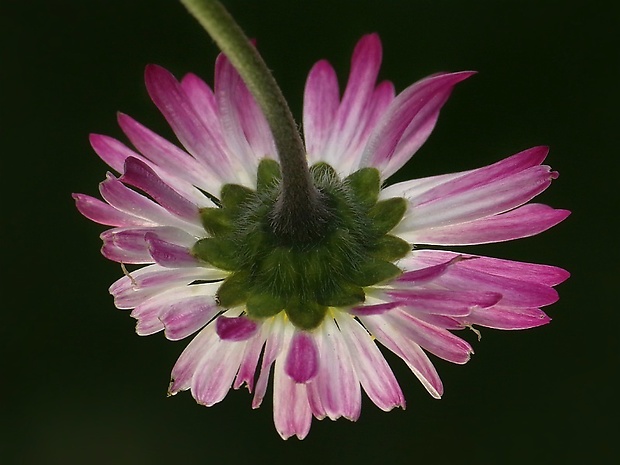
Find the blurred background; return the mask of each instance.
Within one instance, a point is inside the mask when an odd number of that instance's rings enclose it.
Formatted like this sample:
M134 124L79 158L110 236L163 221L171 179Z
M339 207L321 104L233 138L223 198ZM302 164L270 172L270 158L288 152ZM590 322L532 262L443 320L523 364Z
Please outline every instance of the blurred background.
M474 253L558 265L571 271L573 277L558 288L562 300L546 309L554 321L545 327L519 332L482 331L482 342L465 333L477 352L465 367L434 359L446 387L443 400L433 400L399 359L387 355L405 394L408 408L384 414L365 399L359 422L316 420L306 441L281 441L273 426L270 399L254 411L247 390L231 392L222 403L209 409L196 405L188 392L166 399L170 369L188 341L168 342L161 334L140 338L128 313L115 309L106 289L122 272L99 254L101 228L80 216L74 208L71 192L94 194L107 169L88 145L88 133L97 132L124 139L115 121L115 111L124 111L168 138L173 136L145 91L142 74L146 63L161 64L180 77L191 70L211 82L217 48L178 2L170 0L31 0L0 0L0 86L3 261L0 406L0 461L4 464L71 464L266 463L279 462L340 464L352 462L441 464L612 463L617 450L618 309L618 146L618 10L604 1L503 0L311 1L224 1L261 50L300 121L303 86L312 63L328 57L345 83L352 48L363 33L378 32L384 43L383 79L392 79L398 91L432 72L474 69L480 73L457 87L430 139L393 181L479 167L534 145L551 145L548 163L562 175L538 200L574 212L563 224L539 236L510 243L469 248Z

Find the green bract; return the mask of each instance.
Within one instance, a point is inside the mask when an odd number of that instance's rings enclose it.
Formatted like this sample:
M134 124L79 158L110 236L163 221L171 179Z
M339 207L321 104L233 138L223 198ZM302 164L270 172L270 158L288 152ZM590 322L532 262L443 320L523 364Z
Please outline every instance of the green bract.
M380 179L378 169L364 168L341 180L330 165L319 163L311 167L313 181L330 213L330 218L320 238L311 242L292 244L275 234L272 227L272 213L278 196L281 177L278 162L265 158L258 166L256 191L234 184L223 185L220 195L221 208L206 208L201 210L202 222L210 237L199 240L191 251L198 258L218 268L232 272L219 288L217 294L219 305L226 308L244 304L249 317L258 319L270 317L284 311L295 326L307 331L320 325L329 306L338 307L358 304L365 301L364 287L381 283L399 275L402 271L392 262L406 255L410 249L409 243L387 233L400 222L407 207L406 201L400 197L379 201Z

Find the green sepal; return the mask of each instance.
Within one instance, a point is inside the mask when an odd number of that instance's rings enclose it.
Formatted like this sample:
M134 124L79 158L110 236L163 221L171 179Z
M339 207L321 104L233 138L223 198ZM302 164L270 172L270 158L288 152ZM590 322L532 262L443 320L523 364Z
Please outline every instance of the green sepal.
M225 184L221 190L221 203L224 208L229 208L236 212L236 210L254 194L254 191L244 186L236 184Z
M376 204L379 196L381 180L379 171L375 168L366 167L368 168L363 168L353 173L345 179L356 198L364 207L369 208Z
M258 167L257 176L257 190L260 191L274 186L281 178L281 171L278 162L272 159L265 158L261 160Z
M376 258L388 261L394 261L404 257L412 248L409 243L395 236L389 235L385 235L377 240L374 250L372 251L372 255Z
M386 234L396 226L401 220L407 208L407 201L403 198L391 198L377 203L369 210L368 215L371 220L373 225L373 229L377 234L382 235Z
M365 295L364 291L361 287L346 283L339 285L339 289L327 295L317 297L317 301L321 304L326 306L339 307L354 305L363 302L365 299Z
M364 263L356 273L352 277L352 281L359 286L370 286L389 280L398 276L402 273L402 270L392 263L385 261L376 259L372 259Z
M292 301L288 303L285 311L292 324L298 328L304 330L311 330L319 326L323 320L327 311L327 307L315 302L297 300L299 301Z
M205 238L196 242L192 248L191 253L195 256L209 263L218 268L229 271L234 271L238 269L239 265L239 248L233 241L220 238Z
M252 317L261 318L266 318L274 316L284 309L285 304L282 300L268 293L251 293L246 302L247 313Z
M230 308L243 303L247 300L250 287L249 284L248 274L244 272L237 272L232 274L227 278L223 282L218 289L216 295L217 301L220 306L226 308Z
M256 274L257 278L257 286L268 286L272 288L277 289L284 295L289 295L293 290L297 289L300 279L300 273L296 264L295 257L291 257L291 252L289 248L285 247L276 247L262 260Z
M339 178L337 172L328 164L324 162L318 162L311 167L310 171L313 177L317 184L324 184L329 181L337 181Z
M234 226L234 224L226 210L221 208L203 208L199 211L202 223L202 224L206 231L215 236L225 235L231 232Z

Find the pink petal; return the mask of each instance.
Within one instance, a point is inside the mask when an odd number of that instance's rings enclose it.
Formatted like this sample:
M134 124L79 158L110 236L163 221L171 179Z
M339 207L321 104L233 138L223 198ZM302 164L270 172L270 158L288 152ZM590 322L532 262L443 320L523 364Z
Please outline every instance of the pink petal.
M285 369L282 366L282 360L276 360L274 375L273 398L273 405L274 421L276 429L283 439L287 439L295 434L300 439L305 438L309 431L311 425L312 415L308 401L305 384L297 383L285 373Z
M388 411L398 406L405 408L405 399L393 373L380 351L366 330L356 321L348 315L338 315L336 320L353 363L357 377L368 396L381 410Z
M215 94L221 120L221 127L228 142L234 141L235 145L230 147L239 158L243 154L247 155L245 160L241 160L242 167L253 177L252 167L256 168L258 160L267 156L276 157L276 150L274 141L266 119L257 103L238 73L222 53L216 61ZM243 152L238 152L242 147Z
M130 226L143 226L153 224L149 222L121 211L102 201L87 195L75 193L71 195L76 200L76 206L80 213L90 220L103 225L123 227Z
M463 364L468 361L473 350L468 343L444 329L424 322L407 313L397 309L389 313L382 316L389 323L393 326L398 328L402 335L416 343L426 350L443 359L458 364Z
M469 326L474 324L497 329L508 330L517 330L533 328L544 325L552 320L543 311L537 308L509 307L505 307L501 305L486 309L476 309L466 318L466 322Z
M443 393L443 385L435 368L429 358L420 347L420 346L404 335L400 328L396 326L390 325L386 319L379 316L371 316L361 318L363 323L382 344L401 358L420 381L427 390L434 398L439 399Z
M261 325L261 329L252 339L248 340L240 367L235 379L233 386L234 389L238 389L245 383L248 388L249 392L253 391L256 371L263 346L265 345L267 331L265 330L266 324Z
M468 315L473 307L481 307L486 308L497 304L503 295L491 292L469 291L432 290L424 289L414 289L412 290L392 290L385 292L390 296L397 299L401 302L401 308L406 307L416 313L428 313L455 317Z
M407 234L398 234L403 239L418 244L451 245L467 245L500 242L536 235L556 225L568 217L570 212L566 210L557 210L543 204L528 204L514 210L498 215L480 219L465 223L456 224L440 227L412 231Z
M396 97L374 129L362 156L362 166L372 166L378 168L386 178L398 170L427 139L435 125L439 112L455 85L473 74L473 72L460 72L462 73L444 74L430 77L412 85ZM400 143L399 151L396 150Z
M131 272L128 276L124 276L110 286L109 291L114 297L115 306L120 309L128 309L133 308L150 298L168 289L175 287L183 287L197 280L207 280L222 279L228 274L217 269L204 267L196 268L167 268L154 264Z
M164 225L183 225L186 223L175 217L162 207L146 197L130 189L117 179L109 174L106 180L100 183L100 191L103 198L113 207L151 224Z
M214 93L208 84L207 84L199 77L192 73L188 73L181 79L181 87L192 107L204 126L209 128L211 136L219 147L226 147L225 140L221 128L221 122Z
M192 383L192 379L196 370L204 355L220 340L215 331L215 324L210 324L205 327L188 345L184 350L172 369L169 391L169 395L174 395L180 391L186 390L190 388Z
M185 301L189 302L200 301L207 302L212 301L218 285L210 284L195 285L179 287L174 287L153 296L135 307L131 314L132 317L138 320L136 331L140 336L148 335L165 328L162 320L162 316L170 311L174 312L178 311L182 311L182 306Z
M206 191L218 195L221 187L221 180L209 169L185 152L125 114L119 113L118 118L119 125L135 147L150 160L173 175L185 180Z
M308 76L305 87L303 105L303 131L307 153L311 164L321 161L324 148L332 129L332 124L339 105L339 89L337 76L332 66L326 60L321 60L314 65Z
M359 316L371 315L375 315L384 313L402 305L403 303L400 301L392 301L394 302L389 302L371 305L366 305L354 307L348 310L351 314Z
M120 181L138 188L144 191L154 199L167 210L180 217L191 222L198 223L200 220L197 206L178 193L168 185L145 163L135 158L131 157L125 161L125 169Z
M150 255L145 239L145 234L153 230L153 228L115 228L103 232L100 236L103 242L102 253L106 258L120 263L133 264L153 263L153 259Z
M502 180L489 180L488 184L468 189L451 192L439 193L438 189L443 189L442 185L430 192L442 196L422 205L416 204L417 199L412 200L409 208L415 213L403 219L393 233L397 235L411 231L444 226L471 221L505 212L527 202L546 189L553 179L557 178L557 173L550 171L549 167L543 166L536 166ZM460 180L455 180L450 185L454 187Z
M254 106L253 115L257 113L262 116L257 108L253 98L246 88L241 78L224 54L220 54L217 58L215 72L215 95L221 121L221 128L229 150L235 157L229 157L236 170L237 177L244 180L243 184L251 186L255 185L256 169L258 165L258 160L266 155L266 152L259 155L254 153L247 139L240 121L245 118L242 114L245 106L249 109Z
M144 238L148 246L148 250L153 260L161 266L173 268L188 267L200 267L202 262L191 254L187 246L178 245L158 238L157 236L147 232Z
M409 271L407 271L390 283L397 287L403 287L407 283L411 283L416 285L428 283L436 279L448 271L449 268L465 259L462 255L457 255L446 260L442 263L434 264ZM400 261L399 264L403 263L405 266L401 269L408 270L407 262Z
M361 162L364 149L378 122L394 99L395 95L395 90L393 84L388 81L384 81L377 86L373 93L372 97L366 106L362 114L359 115L358 128L348 144L347 148L349 156L341 157L338 161L338 166L343 175L356 171L363 166Z
M317 377L307 385L309 395L318 397L322 412L333 420L342 416L353 421L358 420L361 409L361 394L360 383L356 375L350 355L342 335L331 318L326 318L320 329L321 333L319 337L321 363Z
M196 204L201 207L210 207L214 205L207 197L198 190L184 177L179 177L161 168L146 158L130 149L120 142L110 137L102 135L90 134L90 141L93 148L100 157L109 165L119 173L123 173L125 169L125 163L128 158L134 158L141 161L157 174L163 181L179 193Z
M317 346L313 336L307 332L303 331L296 331L293 337L287 353L284 371L297 383L306 383L315 377L318 373L319 361L319 355Z
M216 320L216 331L218 335L222 340L237 341L243 341L252 337L257 333L258 327L256 322L244 316L232 318L221 316Z
M208 297L201 295L180 300L171 304L161 313L159 317L164 327L164 333L167 339L175 341L182 339L198 331L214 318L221 310L215 301L214 296Z
M472 255L465 256L473 259L459 261L459 268L478 271L493 275L524 281L533 282L553 286L563 282L570 276L568 272L560 268L548 265L535 264L510 260ZM439 264L463 255L454 252L433 250L421 250L416 252L411 259L402 260L406 267L422 268Z
M192 395L199 404L207 406L211 406L223 400L231 388L233 380L239 368L245 348L245 342L239 342L225 341L218 338L206 350L204 354L198 363L191 382L191 387Z
M162 113L182 144L188 151L192 155L216 173L223 183L228 182L233 182L236 178L234 171L230 165L230 161L225 148L220 146L217 137L213 136L211 128L205 125L197 114L180 85L171 73L159 66L149 65L145 71L145 80L147 89L153 101Z
M262 324L266 325L265 330L269 335L267 339L261 365L260 373L256 384L256 388L252 404L252 408L258 408L261 404L266 392L270 373L272 365L280 353L283 347L287 346L292 336L292 326L286 322L280 317L276 317L272 320L268 320Z
M361 155L361 151L352 149L355 140L365 128L365 119L368 114L368 107L371 105L377 77L382 57L382 49L379 37L375 34L370 34L365 36L358 42L353 53L349 78L342 100L333 122L333 127L328 141L324 148L322 160L330 164L337 170L347 174L347 166L357 166Z

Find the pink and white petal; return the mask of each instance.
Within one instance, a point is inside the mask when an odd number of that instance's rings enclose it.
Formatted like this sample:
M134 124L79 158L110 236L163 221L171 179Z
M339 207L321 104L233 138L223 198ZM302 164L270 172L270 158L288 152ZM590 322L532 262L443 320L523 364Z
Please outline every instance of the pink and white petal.
M150 199L126 186L111 174L108 173L107 179L100 184L100 192L105 201L115 208L151 224L157 225L178 226L185 230L186 222L168 212L167 210Z
M165 329L160 317L168 312L171 307L176 311L180 310L183 301L197 301L201 299L208 302L212 299L217 288L217 283L210 283L179 287L175 287L152 297L134 308L130 315L134 318L139 320L137 326L136 330L139 335L147 335L152 334L151 330L157 328L154 332Z
M294 382L285 372L284 362L280 357L275 361L274 375L273 398L273 409L275 428L283 439L287 439L295 435L300 439L304 439L310 430L312 415L306 390L306 385Z
M119 113L117 117L119 125L134 146L147 158L158 166L171 174L215 195L219 194L221 187L221 180L213 172L187 153L165 139L139 123L127 115Z
M322 160L322 155L332 129L332 125L340 102L338 81L336 73L330 63L325 60L321 60L312 67L307 79L304 92L303 107L303 130L306 148L310 164L316 163Z
M256 370L258 365L258 362L270 328L270 324L262 324L259 329L258 333L251 339L247 343L239 371L236 376L233 386L234 389L238 389L245 383L249 391L252 392L254 386Z
M450 225L434 228L404 232L394 231L399 237L410 242L418 244L449 245L468 245L501 242L536 235L558 224L570 215L569 210L554 209L544 204L528 204L505 213L464 223Z
M207 406L211 406L223 400L231 388L235 376L239 368L245 349L246 341L239 342L225 341L217 338L205 352L201 359L198 363L192 379L191 386L192 395L199 404Z
M364 327L348 314L341 314L336 316L336 322L340 328L343 340L349 352L357 377L368 396L381 410L388 411L399 406L405 408L405 399L394 375L388 364L369 334Z
M467 325L463 322L464 318L456 317L451 317L443 315L439 315L419 312L415 314L416 318L429 324L433 326L445 329L452 331L460 330L464 329Z
M475 309L468 317L464 319L466 325L478 325L495 329L510 330L517 330L528 329L544 325L550 322L551 318L538 308L508 307L499 305L486 309Z
M230 153L235 156L229 156L231 164L235 169L238 179L236 183L252 187L256 184L256 169L260 158L267 154L255 155L246 137L241 122L242 118L241 114L244 110L244 106L256 105L253 98L246 88L241 78L224 54L217 56L215 71L215 96L218 107L222 131Z
M442 328L429 324L402 310L397 309L382 316L389 324L399 329L402 335L416 343L429 352L445 360L459 364L464 364L469 360L473 350L469 344L465 341Z
M125 160L130 157L138 158L142 157L139 154L129 148L124 144L110 136L98 134L89 134L89 140L93 149L102 160L118 173L122 174L124 171Z
M351 143L355 138L357 133L364 130L364 124L367 108L371 103L382 58L382 49L380 40L377 34L370 34L363 37L356 45L351 62L351 69L347 85L345 89L341 103L338 109L328 141L324 148L322 159L333 167L339 172L345 172L348 166L357 166L361 152L356 152L349 149Z
M313 335L308 332L300 330L296 330L287 351L284 368L285 373L292 378L294 382L304 384L309 382L317 375L319 368L319 354L316 342Z
M424 143L432 131L441 108L448 98L454 86L458 83L471 76L473 72L456 73L435 75L419 81L403 91L396 97L374 129L364 150L362 157L362 166L372 166L378 168L386 179L407 162L416 150Z
M428 192L423 197L434 199L419 205L420 197L409 202L409 215L403 219L393 234L400 234L415 230L446 226L457 223L462 223L502 213L524 204L545 190L558 175L546 166L535 166L507 178L496 180L488 180L487 184L478 185L471 188L456 189L455 185L461 184L462 178L453 181L449 187L440 186Z
M428 357L417 343L413 342L410 338L406 337L399 328L392 325L384 318L380 316L361 317L363 323L376 338L383 345L402 359L427 390L431 396L437 399L441 398L443 391L443 385L439 376L434 366Z
M198 206L185 198L167 184L145 163L138 159L133 157L126 158L124 173L120 179L124 183L129 184L142 190L154 199L168 211L189 222L199 224L200 220Z
M202 122L203 125L209 128L211 136L219 147L226 147L225 140L221 128L221 123L214 93L208 84L207 84L199 77L192 73L188 73L182 79L180 85L187 98L192 105L195 112Z
M151 233L147 233L144 238L148 246L148 250L153 260L158 264L165 267L175 268L190 267L200 267L203 262L191 254L190 249L187 245L179 245L169 241L163 240Z
M199 280L218 280L224 278L229 274L218 269L204 267L188 268L166 268L159 265L153 264L134 271L116 281L110 286L109 291L114 297L115 306L120 309L131 309L152 297L174 287L182 287Z
M185 249L196 240L182 230L172 227L151 227L149 228L116 228L105 231L100 236L103 241L102 253L106 258L123 263L130 263L134 264L151 263L154 261L147 239L147 235L156 241L163 241L167 244L169 240L175 243L185 244Z
M422 265L422 260L418 260L417 250L414 255L403 259L397 262L398 266L405 271L404 273L390 282L389 285L394 288L408 288L412 285L418 285L430 283L444 274L454 265L466 259L465 256L458 254L453 254L442 262L433 263L428 265Z
M90 220L100 224L119 227L154 225L152 222L134 216L125 212L119 210L100 200L85 194L74 193L72 196L76 202L76 206L80 213Z
M399 301L401 308L405 308L414 314L421 313L426 313L456 317L464 317L470 314L472 308L477 307L487 308L498 303L503 296L499 293L479 291L462 291L440 290L420 289L400 290L386 290L387 295Z
M244 163L257 164L257 160L267 157L275 158L277 152L271 131L265 117L253 96L237 72L224 55L220 55L216 64L216 91L215 95L219 108L219 113L221 120L221 125L225 134L227 129L233 130L226 139L230 141L231 136L238 137L249 150L247 154L248 158L245 162L241 161L242 166L247 169L252 178L256 174ZM222 61L222 69L218 68L218 61Z
M558 293L551 287L543 283L534 281L526 281L522 279L491 274L481 270L461 266L457 263L434 281L433 283L446 289L468 291L473 288L488 292L496 292L502 294L501 305L521 307L541 307L555 303L558 299ZM433 257L433 255L424 254L418 257L418 264L426 257ZM467 261L475 262L476 258Z
M409 180L394 184L386 187L381 190L378 199L383 200L395 197L402 197L408 199L415 198L432 189L438 186L459 178L473 170L467 171L454 173Z
M171 304L161 313L159 317L164 327L164 333L166 338L174 341L182 339L198 331L213 319L222 309L217 305L215 298L215 293L218 287L213 287L213 296L199 295L183 299Z
M229 157L225 147L220 147L217 138L212 136L210 127L206 126L196 112L192 104L176 79L165 69L155 65L148 65L145 71L145 80L147 89L152 100L162 113L177 136L182 145L187 149L189 153L215 173L220 179L222 183L233 182L236 178L234 170L230 163Z
M282 316L279 315L263 322L266 327L267 334L268 334L262 359L261 368L257 382L252 404L252 408L256 409L260 406L265 395L272 365L283 349L287 348L292 336L292 326L284 320Z
M153 261L144 238L146 233L152 230L152 228L115 228L104 231L100 236L103 242L101 251L104 256L109 259L120 263L131 264L141 264L152 263Z
M128 158L134 158L141 161L153 170L170 186L175 190L201 207L206 207L213 206L212 202L183 177L178 177L159 167L154 163L129 148L119 141L108 136L96 134L91 134L90 139L91 145L97 154L110 166L119 173L123 173L125 169L125 163Z
M169 395L174 395L179 392L190 389L195 372L205 353L209 351L214 344L220 340L215 331L215 325L211 324L205 327L188 345L183 351L179 358L172 369L170 385L168 391Z
M342 335L332 318L326 318L320 328L319 342L321 358L320 368L317 378L308 385L308 390L316 392L323 410L330 419L334 420L342 416L353 421L358 420L361 410L361 392L360 383L354 369L352 360Z
M259 329L259 324L246 316L239 316L233 317L221 316L215 321L217 335L223 340L232 341L245 341L255 336Z
M466 257L476 259L462 260L459 264L459 268L483 272L494 275L523 281L534 282L551 286L559 284L566 280L570 275L566 270L553 266L473 255L466 255ZM401 262L407 267L417 269L437 265L458 257L463 254L448 251L430 250L419 250L410 259L406 259L406 263Z
M398 307L404 305L404 302L399 300L393 300L391 301L377 304L369 305L364 305L350 308L348 311L350 313L357 316L376 315L382 314L393 309Z
M340 173L343 176L353 173L362 167L362 155L369 139L378 122L395 97L395 92L393 84L388 81L384 81L377 86L373 93L373 96L359 116L359 126L347 145L348 155L342 158L339 163Z

